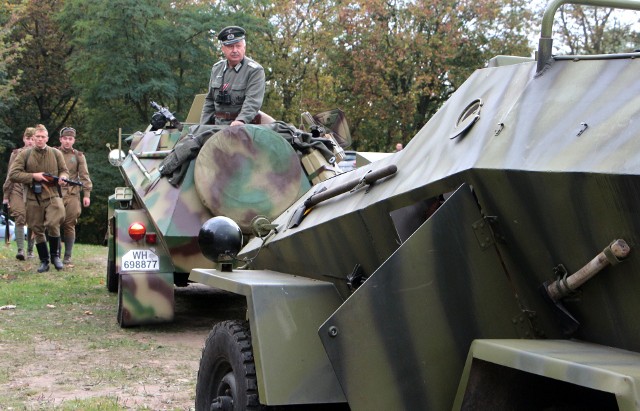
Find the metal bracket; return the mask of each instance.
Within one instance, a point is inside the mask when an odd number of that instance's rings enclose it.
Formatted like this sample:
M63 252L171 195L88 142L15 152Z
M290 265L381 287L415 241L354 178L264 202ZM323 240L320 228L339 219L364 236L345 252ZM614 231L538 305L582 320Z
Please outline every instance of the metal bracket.
M537 314L535 311L527 310L523 310L520 314L512 318L512 322L519 336L522 338L528 339L541 338L545 337L544 333L537 324Z
M473 230L479 245L483 250L488 248L495 244L495 239L493 230L492 226L498 218L494 217L483 217L482 219L475 221L472 225Z

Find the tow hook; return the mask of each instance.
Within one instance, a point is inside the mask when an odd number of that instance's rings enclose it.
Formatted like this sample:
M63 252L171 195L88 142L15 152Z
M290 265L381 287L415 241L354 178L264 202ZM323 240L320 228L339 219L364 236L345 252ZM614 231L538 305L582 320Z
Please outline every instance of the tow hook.
M210 411L220 410L225 411L233 411L233 398L228 396L219 396L213 400L210 409Z

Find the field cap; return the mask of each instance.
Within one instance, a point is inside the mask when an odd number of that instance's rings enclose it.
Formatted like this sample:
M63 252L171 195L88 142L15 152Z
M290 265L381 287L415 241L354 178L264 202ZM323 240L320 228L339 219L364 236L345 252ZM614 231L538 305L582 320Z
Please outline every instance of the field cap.
M74 128L70 127L64 127L60 132L60 137L67 136L74 137L75 139L76 135L76 131Z
M244 39L246 31L242 27L236 26L228 26L221 30L218 35L218 39L222 42L223 45L230 45L238 42Z

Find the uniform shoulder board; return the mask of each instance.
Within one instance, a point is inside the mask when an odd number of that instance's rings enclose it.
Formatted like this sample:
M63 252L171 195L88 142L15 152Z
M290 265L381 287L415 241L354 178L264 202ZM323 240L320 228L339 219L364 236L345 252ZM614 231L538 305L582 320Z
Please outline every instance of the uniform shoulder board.
M84 156L84 153L81 151L74 149L74 153L78 156Z
M221 60L217 62L214 64L214 67L219 65L225 63L225 60Z
M249 61L248 64L249 67L254 68L260 68L260 66L257 62L253 61Z

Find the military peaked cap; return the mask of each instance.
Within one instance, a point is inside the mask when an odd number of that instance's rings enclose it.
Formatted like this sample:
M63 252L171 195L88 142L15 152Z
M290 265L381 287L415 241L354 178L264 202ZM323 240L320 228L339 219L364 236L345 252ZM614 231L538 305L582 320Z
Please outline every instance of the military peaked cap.
M223 45L230 45L240 41L244 39L246 31L242 27L236 26L228 26L221 30L218 35L218 39L222 42Z

